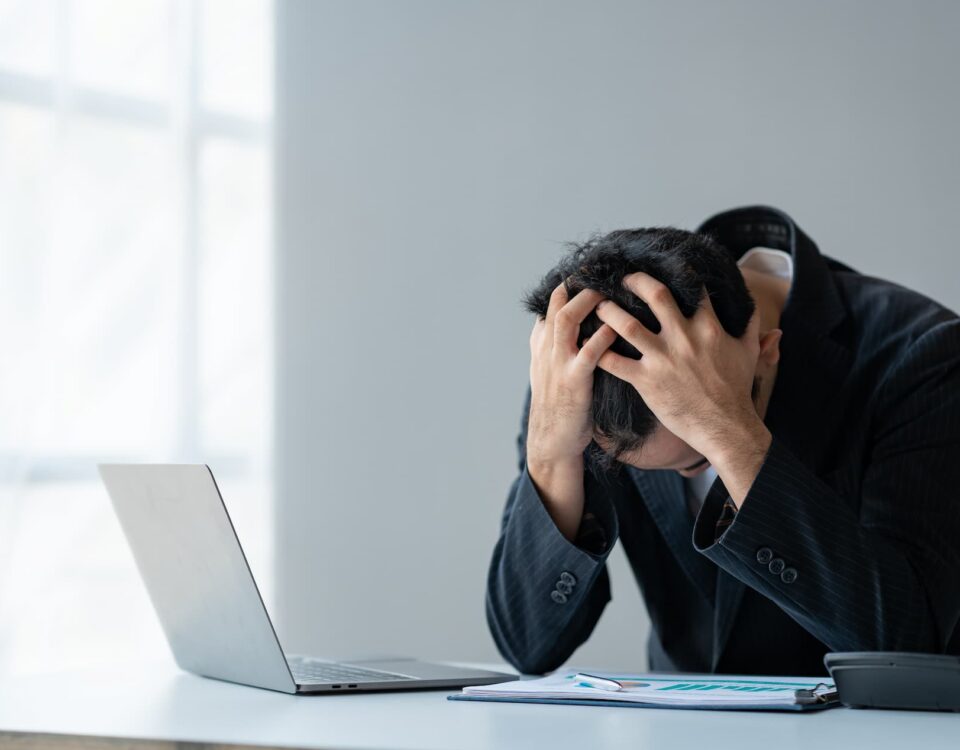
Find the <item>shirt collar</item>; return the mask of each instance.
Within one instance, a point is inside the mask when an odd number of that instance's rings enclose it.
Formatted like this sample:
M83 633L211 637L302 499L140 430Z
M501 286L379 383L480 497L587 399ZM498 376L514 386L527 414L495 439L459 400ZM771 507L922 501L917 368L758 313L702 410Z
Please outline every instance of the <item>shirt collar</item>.
M845 265L821 255L816 245L785 212L766 206L749 206L722 212L706 220L696 231L710 235L738 261L751 248L759 246L789 253L793 260L793 281L781 321L783 329L801 327L816 338L824 337L841 322L846 315L843 303L830 272L832 267L849 270Z

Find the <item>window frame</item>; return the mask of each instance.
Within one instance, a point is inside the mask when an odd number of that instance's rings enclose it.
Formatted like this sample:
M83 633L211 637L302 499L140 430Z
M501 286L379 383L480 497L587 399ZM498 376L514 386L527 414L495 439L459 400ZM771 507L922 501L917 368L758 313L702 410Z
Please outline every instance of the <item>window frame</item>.
M201 54L201 3L190 0L171 0L170 8L175 20L170 24L172 60L175 73L169 102L112 91L75 82L71 69L69 31L69 0L56 0L54 18L54 69L50 76L19 72L0 66L0 104L18 105L48 111L59 129L67 118L76 116L169 133L175 143L177 164L178 220L182 230L182 272L177 327L179 366L177 381L176 454L185 459L196 456L203 449L206 462L217 465L218 475L227 478L245 477L255 471L250 457L238 454L214 454L201 445L200 414L199 318L200 278L202 259L200 220L203 208L200 186L200 161L205 140L222 139L263 149L272 165L272 112L261 118L204 107L200 99L199 83ZM18 482L64 481L95 478L97 456L43 454L30 456L28 473L15 472ZM21 464L18 456L0 454L0 466ZM144 460L144 456L130 455L128 460ZM268 12L272 7L272 0L266 0Z

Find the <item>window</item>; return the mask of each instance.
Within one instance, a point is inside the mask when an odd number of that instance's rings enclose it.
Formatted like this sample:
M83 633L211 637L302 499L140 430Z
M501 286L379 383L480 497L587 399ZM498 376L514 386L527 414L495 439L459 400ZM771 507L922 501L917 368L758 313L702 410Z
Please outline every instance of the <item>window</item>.
M0 0L0 342L0 641L0 669L18 671L96 663L103 652L133 654L163 640L94 466L100 461L208 462L216 473L260 584L269 584L269 466L271 411L271 214L272 3L262 0Z

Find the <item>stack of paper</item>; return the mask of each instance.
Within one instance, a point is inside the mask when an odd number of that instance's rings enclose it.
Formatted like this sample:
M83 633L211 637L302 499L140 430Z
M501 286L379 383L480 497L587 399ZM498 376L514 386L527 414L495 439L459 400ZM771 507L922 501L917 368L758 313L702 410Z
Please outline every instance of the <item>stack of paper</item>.
M715 675L687 675L649 674L630 675L589 673L568 671L537 679L520 680L490 685L464 688L461 694L449 697L459 700L495 700L517 702L541 702L586 703L682 708L796 710L827 707L836 704L835 686L828 681L809 678L726 677Z

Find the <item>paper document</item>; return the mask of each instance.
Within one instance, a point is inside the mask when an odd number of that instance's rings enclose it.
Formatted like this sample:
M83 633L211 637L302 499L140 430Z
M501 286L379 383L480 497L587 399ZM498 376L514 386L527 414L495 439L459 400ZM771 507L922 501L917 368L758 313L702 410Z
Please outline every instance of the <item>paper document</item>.
M513 681L483 686L467 687L452 699L496 700L530 702L610 703L654 707L740 709L775 709L798 710L828 706L836 702L835 686L826 679L782 677L727 677L715 675L689 675L656 673L632 675L589 671L585 672L563 671L543 678Z

